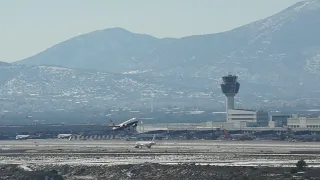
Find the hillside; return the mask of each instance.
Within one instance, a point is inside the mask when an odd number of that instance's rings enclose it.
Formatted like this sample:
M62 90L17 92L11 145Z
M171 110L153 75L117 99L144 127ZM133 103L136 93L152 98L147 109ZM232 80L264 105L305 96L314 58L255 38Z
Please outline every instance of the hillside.
M132 103L132 107L150 106L150 98L152 98L155 106L165 106L169 105L209 107L223 109L224 105L224 97L221 93L219 85L221 76L225 75L229 72L238 75L241 86L239 94L237 95L238 107L249 108L313 107L318 106L320 96L318 92L320 85L318 81L320 73L320 38L319 33L320 1L313 0L300 2L272 16L230 31L216 34L198 35L181 38L170 38L160 39L147 35L133 33L120 28L115 28L97 31L72 38L56 45L36 55L17 62L10 68L1 66L1 76L6 76L0 89L2 97L13 97L7 92L29 94L37 94L40 99L59 99L57 108L67 108L69 103L68 97L77 97L73 102L89 101L94 106L102 106L121 103L128 104ZM58 66L67 68L56 69L48 68L50 66ZM32 65L41 66L45 67L36 67ZM23 96L19 94L15 97Z
M7 66L11 64L9 63L8 63L0 61L0 66Z

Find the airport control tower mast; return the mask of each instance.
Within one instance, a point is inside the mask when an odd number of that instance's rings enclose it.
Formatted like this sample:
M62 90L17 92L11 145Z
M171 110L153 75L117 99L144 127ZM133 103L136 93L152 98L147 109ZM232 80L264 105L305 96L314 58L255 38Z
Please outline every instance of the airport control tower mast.
M228 111L228 109L234 109L234 97L238 92L240 87L240 83L237 82L237 76L231 75L230 74L227 76L222 77L223 81L223 83L221 85L222 92L224 93L227 99L226 104L226 111Z

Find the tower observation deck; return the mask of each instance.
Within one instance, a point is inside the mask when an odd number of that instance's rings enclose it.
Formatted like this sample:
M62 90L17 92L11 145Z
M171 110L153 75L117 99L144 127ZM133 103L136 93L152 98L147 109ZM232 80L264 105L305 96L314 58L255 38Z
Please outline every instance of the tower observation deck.
M222 93L224 93L227 99L226 106L226 110L230 109L234 109L234 97L238 92L240 87L240 83L236 81L238 77L233 75L230 75L222 77L223 81L223 83L221 85Z

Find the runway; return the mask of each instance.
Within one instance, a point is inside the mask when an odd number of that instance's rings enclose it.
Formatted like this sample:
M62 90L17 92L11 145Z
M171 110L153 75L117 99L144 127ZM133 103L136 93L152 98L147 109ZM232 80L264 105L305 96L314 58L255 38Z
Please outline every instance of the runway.
M230 152L232 151L237 152L244 150L247 152L258 152L271 151L277 153L288 153L291 151L309 151L320 150L320 142L298 142L276 141L228 141L206 140L192 140L188 141L166 140L161 141L156 141L157 145L153 146L151 151L157 152L163 150L177 151L178 152L183 150L188 151L226 152ZM135 151L134 145L136 141L114 140L102 140L71 141L63 139L29 139L27 140L12 140L0 141L0 148L3 150L35 150L39 151L60 149L65 150L83 151L84 150L96 150L98 153L101 150L123 152L127 150Z
M0 141L0 159L2 164L19 164L32 166L44 164L74 164L99 165L105 164L109 165L122 164L134 164L148 162L155 162L165 164L192 163L207 165L240 166L293 166L299 159L305 159L310 166L320 167L320 143L314 142L296 142L274 141L209 141L205 140L185 141L173 141L169 140L155 141L158 143L150 149L138 149L134 148L135 141L115 140L100 140L74 141L53 139L39 140L22 140Z

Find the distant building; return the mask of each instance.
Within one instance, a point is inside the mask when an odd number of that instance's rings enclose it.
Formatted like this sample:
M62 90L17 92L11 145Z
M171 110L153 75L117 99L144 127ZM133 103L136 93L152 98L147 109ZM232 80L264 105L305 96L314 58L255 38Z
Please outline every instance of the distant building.
M290 128L320 128L320 117L299 117L295 116L295 117L288 118L287 122L287 126Z
M227 129L240 128L240 125L235 123L220 122L216 122L208 121L209 122L205 122L204 121L203 126L208 127L218 128L223 129ZM246 126L246 124L242 124L242 126Z
M268 126L269 121L269 117L268 112L267 112L260 110L254 110L236 109L229 109L227 113L228 113L227 118L227 123L234 123L240 127L245 125L245 126L249 127L260 126Z
M291 116L293 115L272 115L271 118L269 125L270 127L270 124L272 128L272 126L277 127L283 127L287 126L288 117L289 118L293 117Z
M269 121L268 127L271 128L280 127L280 126L277 121L271 121L273 120Z

